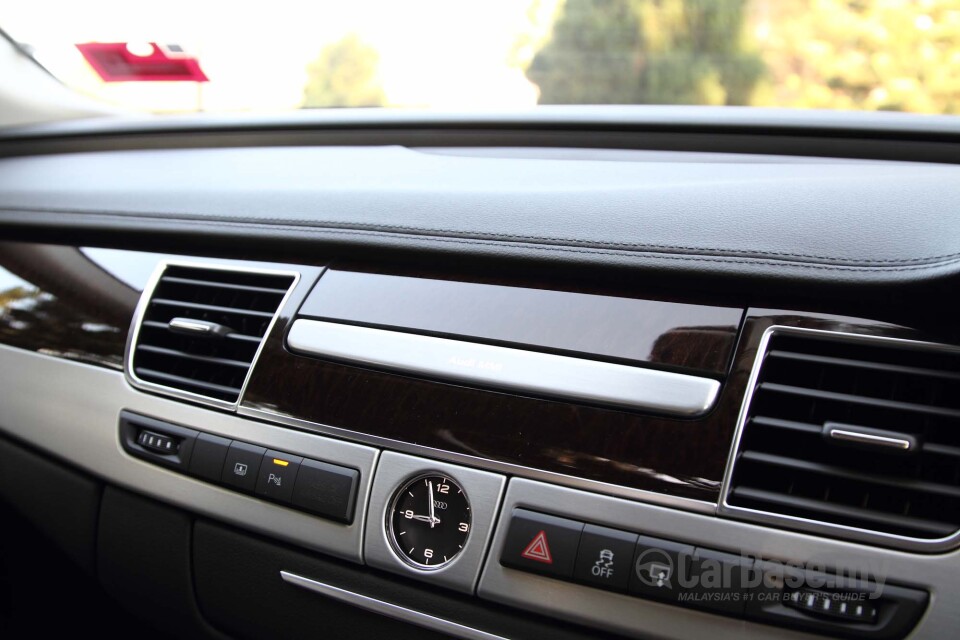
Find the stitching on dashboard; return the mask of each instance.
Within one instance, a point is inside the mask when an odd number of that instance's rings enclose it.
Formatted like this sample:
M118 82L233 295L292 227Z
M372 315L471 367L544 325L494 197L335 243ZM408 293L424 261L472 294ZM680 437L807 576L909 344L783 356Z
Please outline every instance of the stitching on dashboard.
M749 258L753 255L822 260L840 266L903 266L925 264L933 266L960 258L960 252L956 252L916 258L890 259L851 259L834 256L761 250L745 250L661 244L627 243L606 241L594 242L568 238L514 234L501 234L478 231L459 231L438 228L383 224L358 224L339 221L253 216L249 217L218 215L205 216L203 220L194 215L172 216L123 211L107 212L68 210L53 208L36 208L29 211L73 215L96 215L143 219L207 222L212 221L250 225L256 223L269 223L269 228L283 228L290 225L321 230L346 230L356 232L367 231L391 233L383 230L400 230L404 235L419 234L437 234L445 238L503 240L510 242L527 241L582 247L590 249L629 249L653 253L661 251L676 250L741 258ZM0 211L20 211L24 210L0 206Z
M857 272L902 272L930 270L960 262L960 254L951 254L959 257L928 264L904 266L878 266L874 267L818 264L787 260L753 259L737 259L721 256L701 256L667 255L651 252L593 249L577 249L570 247L524 243L522 247L539 251L571 253L590 255L608 255L635 258L642 256L652 259L691 262L708 262L720 264L731 264L789 266L805 269ZM285 230L306 232L318 235L328 234L399 239L411 238L429 242L461 245L496 246L520 248L518 243L500 243L484 240L473 240L372 231L315 227L311 225L300 226L285 224L256 224L245 221L235 221L218 219L218 223L208 220L198 220L185 218L141 216L130 214L93 213L88 215L109 219L118 218L150 223L160 223L175 221L179 224L216 228L223 224L243 228L257 228L265 230ZM11 211L7 208L0 207L0 211Z
M297 224L320 229L341 229L362 231L401 230L419 233L434 233L453 238L481 238L493 240L499 239L508 241L527 240L593 248L632 248L640 251L677 250L744 257L750 254L816 259L854 265L878 265L882 264L905 265L929 262L947 259L960 258L960 252L917 258L893 259L850 259L832 256L760 250L744 250L676 245L614 242L608 241L596 242L558 237L511 234L501 234L478 231L461 231L415 226L375 224L367 225L346 223L335 221L271 218L249 218L253 220L274 220ZM245 219L232 216L213 216L218 219L242 223Z

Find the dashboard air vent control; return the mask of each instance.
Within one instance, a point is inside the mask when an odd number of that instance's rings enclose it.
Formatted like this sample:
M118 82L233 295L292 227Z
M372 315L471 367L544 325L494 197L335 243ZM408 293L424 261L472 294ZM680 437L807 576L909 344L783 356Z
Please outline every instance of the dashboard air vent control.
M187 397L196 397L224 406L236 404L262 342L296 276L290 273L250 271L166 264L141 303L128 357L128 372L134 384Z
M929 542L954 536L960 526L960 353L924 344L783 328L771 332L754 374L754 385L743 412L739 441L726 489L724 510L739 516L793 524L808 531L826 528L846 537L880 536Z

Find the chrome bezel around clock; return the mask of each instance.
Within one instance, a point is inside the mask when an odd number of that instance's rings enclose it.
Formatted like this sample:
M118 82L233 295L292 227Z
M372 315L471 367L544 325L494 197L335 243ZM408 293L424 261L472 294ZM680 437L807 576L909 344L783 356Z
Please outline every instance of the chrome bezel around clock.
M368 523L381 522L382 526L368 526L365 533L364 558L368 566L393 572L465 593L474 593L479 578L481 566L489 545L506 483L505 476L476 469L385 450L378 461L368 502ZM425 475L441 475L455 481L469 498L471 518L470 531L460 553L451 561L438 566L425 567L406 561L395 547L388 517L399 489Z
M384 522L388 539L394 552L406 563L420 570L427 571L434 571L451 565L457 561L462 555L463 548L467 545L472 534L472 524L473 516L468 493L461 482L452 474L438 471L430 470L408 478L398 485L384 515ZM466 533L461 549L449 560L430 565L417 562L411 558L401 547L393 525L394 515L399 501L403 493L422 480L431 477L442 477L457 487L461 492L467 503L467 508L470 512L470 527Z

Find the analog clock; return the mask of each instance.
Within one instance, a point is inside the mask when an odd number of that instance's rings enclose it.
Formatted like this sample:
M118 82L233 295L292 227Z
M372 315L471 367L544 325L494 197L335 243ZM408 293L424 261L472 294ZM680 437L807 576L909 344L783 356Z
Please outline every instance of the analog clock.
M468 499L461 486L448 476L437 474L421 475L407 482L397 490L387 517L388 534L395 549L404 560L420 569L436 569L453 561L465 546L471 530L471 513Z

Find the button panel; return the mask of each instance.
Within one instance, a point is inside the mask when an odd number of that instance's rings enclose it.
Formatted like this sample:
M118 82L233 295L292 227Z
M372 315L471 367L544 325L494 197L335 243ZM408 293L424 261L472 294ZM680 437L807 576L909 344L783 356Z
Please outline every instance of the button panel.
M485 571L493 571L502 588L518 578L510 569L536 574L593 588L557 587L548 602L540 602L540 607L579 611L576 599L587 595L591 613L612 604L622 620L621 606L639 602L610 592L723 614L714 621L733 624L736 618L830 634L857 627L863 637L898 638L911 628L926 606L929 594L921 590L863 581L858 582L826 574L817 576L776 563L674 540L604 526L527 508L536 502L509 498L496 536L499 559L491 554ZM236 441L125 412L121 416L121 444L132 455L196 477L347 524L354 522L360 479L358 470L241 441ZM440 472L457 477L475 498L477 520L462 558L439 571L417 571L395 557L383 528L367 529L364 545L368 565L409 574L437 585L473 594L494 525L505 481L503 476L385 451L381 456L369 504L378 521L398 485L420 472ZM609 522L609 515L580 503L578 513ZM655 529L658 534L670 536L673 532L661 526ZM634 627L605 625L622 632ZM565 606L559 596L569 589ZM767 579L779 569L780 579ZM513 479L523 486L535 483ZM662 607L652 601L643 607Z
M121 442L125 451L138 458L185 472L198 479L288 506L348 525L354 522L360 478L358 470L257 445L197 431L124 411L121 415Z
M917 611L923 609L927 596L925 592L884 584L880 599L870 599L879 586L868 581L854 582L828 574L816 575L737 554L601 526L515 507L509 516L508 529L501 548L500 562L503 566L643 598L758 621L804 628L823 633L837 633L844 630L836 624L859 624L864 636L897 637L890 629L908 628ZM801 585L805 583L832 585L829 589L811 589ZM779 579L771 579L775 569L780 569ZM577 557L571 568L570 557Z

